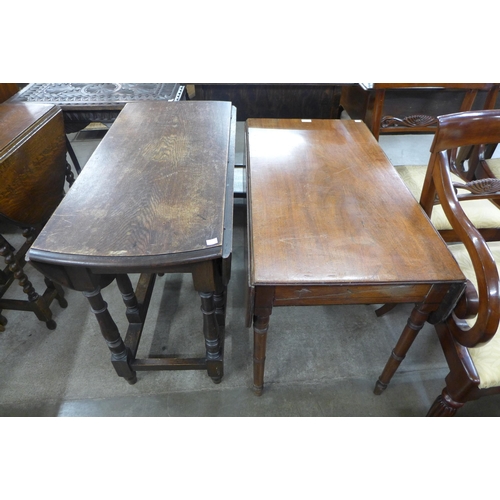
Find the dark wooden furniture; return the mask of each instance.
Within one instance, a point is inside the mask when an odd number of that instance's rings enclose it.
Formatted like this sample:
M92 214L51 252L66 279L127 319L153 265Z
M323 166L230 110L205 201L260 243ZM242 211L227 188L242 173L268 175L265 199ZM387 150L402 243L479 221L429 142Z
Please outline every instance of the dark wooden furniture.
M15 105L4 103L0 105L0 221L5 230L0 236L0 255L4 258L6 267L0 270L0 313L5 309L31 311L51 329L56 327L50 308L51 303L55 298L63 308L67 305L62 288L46 279L47 288L41 296L37 293L25 272L25 255L29 247L64 196L64 185L67 169L65 139L62 112L54 105L32 103ZM5 298L5 294L16 280L27 296L27 300ZM7 232L14 234L14 229L22 228L25 241L17 250L8 240ZM0 331L4 331L7 319L0 315Z
M55 104L61 107L64 113L64 120L67 133L76 132L83 129L91 122L96 122L112 124L126 103L148 101L178 101L184 98L185 86L174 83L30 83L16 94L10 98L10 102L39 102Z
M462 207L467 216L487 241L500 241L500 213L494 204L496 201L485 198L467 200L463 203ZM471 155L466 170L464 162L460 160L460 152L450 160L451 174L454 182L466 182L481 177L495 177L490 168L494 165L485 160L480 162L476 159L478 151L467 148L467 155ZM425 182L427 171L427 165L396 165L396 170L412 193L416 200L420 200ZM431 215L431 221L446 242L455 242L460 241L460 237L453 228L440 203L437 199ZM480 151L483 151L489 147L487 146Z
M446 246L415 200L406 188L376 141L364 123L348 120L256 120L247 120L248 162L249 299L247 325L253 317L254 337L254 390L259 395L263 389L265 352L269 321L273 307L336 304L417 303L405 330L405 335L415 335L427 320L436 321L447 315L462 292L465 279ZM392 370L396 369L398 362L396 357ZM343 335L333 330L332 335Z
M177 83L31 83L10 98L8 102L38 102L55 104L63 109L65 129L67 134L80 131L93 122L102 123L108 125L112 124L126 103L148 101L179 101L185 99L185 86ZM81 172L81 167L68 140L67 147L77 173Z
M489 168L493 166L489 164L488 160L494 152L496 145L485 145L480 147L466 146L459 148L450 159L451 174L455 182L469 181L482 177L495 177ZM487 241L500 240L500 212L492 204L496 200L480 199L468 200L462 205L466 214ZM427 172L427 164L422 165L395 165L396 169L416 199L420 200ZM459 237L453 229L440 204L436 202L431 216L431 220L447 243L459 241ZM496 105L499 91L498 84L494 84L487 94L484 104L489 110Z
M461 148L460 152L466 149L466 153L459 153L458 160L456 168L459 169L461 177L469 181L484 178L500 178L500 159L498 154L494 155L498 145L496 142L489 144L481 144L466 148ZM495 88L496 92L491 92L491 100L495 103L487 109L500 109L500 101L499 97L500 91L500 84L495 84ZM500 204L499 200L493 199L493 203Z
M500 284L498 266L500 259L500 245L499 241L487 243L463 210L463 203L471 199L487 199L500 200L500 179L481 179L468 182L457 182L453 180L454 161L459 154L458 148L468 148L500 142L500 110L483 111L452 114L439 117L437 129L431 149L431 157L428 167L426 181L422 193L421 204L428 215L432 213L436 194L461 243L449 246L469 281L467 292L449 317L435 325L450 371L446 378L446 386L429 411L428 416L451 416L467 402L483 396L500 392L500 337L497 333L500 320ZM406 344L405 353L411 344Z
M340 102L341 85L333 83L327 84L300 84L230 83L217 84L205 83L196 83L195 88L195 100L209 100L230 101L237 109L237 115L238 121L245 121L249 118L308 118L323 119L340 118L339 106Z
M118 375L135 384L137 370L206 369L213 382L219 382L223 374L223 333L226 289L229 278L232 246L233 180L235 132L235 112L230 103L210 102L187 102L177 103L152 101L127 104L96 150L72 188L34 243L29 253L31 263L48 277L65 286L82 292L88 299L111 353L111 360ZM163 273L189 273L201 298L206 357L186 359L167 357L138 359L136 356L156 276ZM124 340L121 336L100 291L115 279L124 299L129 327ZM141 273L135 292L128 277L132 273Z
M437 116L454 112L465 111L473 109L489 109L494 107L495 98L489 94L496 84L486 83L465 83L461 84L445 83L360 83L343 86L340 102L341 108L348 113L350 118L363 120L378 140L380 134L391 133L409 133L422 132L433 133L435 129Z
M0 103L2 103L11 97L19 91L19 86L15 83L0 83Z

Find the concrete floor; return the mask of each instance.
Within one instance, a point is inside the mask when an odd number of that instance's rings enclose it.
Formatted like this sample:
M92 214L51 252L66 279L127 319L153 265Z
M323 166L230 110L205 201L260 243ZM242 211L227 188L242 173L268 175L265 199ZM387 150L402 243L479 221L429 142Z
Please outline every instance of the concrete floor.
M323 416L376 416L383 417L423 416L443 387L447 366L432 326L426 325L384 394L376 397L371 391L407 320L411 307L403 304L382 318L375 317L376 306L319 306L304 308L276 308L271 318L268 341L264 394L257 398L252 391L252 332L244 325L246 276L244 235L246 230L246 203L243 197L235 201L232 279L229 286L225 349L225 376L220 384L215 386L203 371L138 372L138 383L132 386L117 376L111 365L107 348L85 298L79 293L67 291L68 309L62 309L54 302L52 309L58 328L51 332L30 313L3 311L8 321L6 331L0 334L0 416ZM188 276L171 274L158 278L140 350L145 354L168 353L203 357L203 342L198 301ZM427 164L432 137L428 135L381 136L380 143L393 164ZM456 416L500 416L500 398L493 396L466 405ZM121 296L113 283L102 292L117 323L123 332L126 323ZM76 140L71 143L83 166L100 140ZM243 123L238 123L237 162L243 162ZM235 191L245 191L244 169L238 169ZM42 289L41 277L28 266L29 275L37 288ZM15 297L23 293L14 289ZM15 239L18 234L5 234Z

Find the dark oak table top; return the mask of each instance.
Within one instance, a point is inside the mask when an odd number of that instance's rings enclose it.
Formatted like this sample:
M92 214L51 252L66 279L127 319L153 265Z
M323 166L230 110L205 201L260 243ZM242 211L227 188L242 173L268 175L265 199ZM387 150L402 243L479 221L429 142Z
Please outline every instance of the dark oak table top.
M452 281L463 281L463 276L445 244L403 182L364 123L350 120L289 120L251 119L247 121L248 145L248 185L250 257L250 285L343 284L389 284Z
M137 269L221 257L230 254L232 233L232 169L235 127L234 109L228 102L179 102L175 103L151 101L127 104L30 250L30 259L55 264L90 265L104 272L110 272L118 267L122 272L132 272Z

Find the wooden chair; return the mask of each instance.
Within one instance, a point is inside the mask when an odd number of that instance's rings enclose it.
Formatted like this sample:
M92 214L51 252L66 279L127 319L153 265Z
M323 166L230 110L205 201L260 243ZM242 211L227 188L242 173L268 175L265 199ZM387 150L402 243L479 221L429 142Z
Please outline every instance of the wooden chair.
M494 145L470 146L463 145L454 152L450 162L451 174L454 182L469 181L482 177L494 177L493 173L482 172L481 167L487 168L487 162L480 162L479 157L491 158L494 150ZM473 199L462 204L463 208L468 217L480 231L487 241L500 240L500 212L493 206L495 201L486 199ZM416 199L420 200L427 172L427 165L397 165L395 168ZM431 220L442 236L447 242L459 241L441 206L437 203L432 212ZM484 109L491 109L495 107L499 91L499 84L492 84L486 96L484 103ZM496 164L497 171L500 179L500 163L495 161L492 165L494 169Z
M0 107L0 221L10 234L15 234L12 229L22 228L25 241L17 250L7 239L5 230L0 236L0 255L4 257L6 267L0 270L0 313L5 309L31 311L52 330L56 327L49 307L52 300L57 299L62 308L67 306L63 290L60 286L45 279L46 289L42 296L37 293L25 272L25 254L42 228L64 196L64 188L65 178L72 180L68 175L63 117L60 109L53 105L33 103L21 104L10 104L2 103ZM27 296L27 300L8 299L3 297L16 279ZM0 314L0 331L4 331L7 319Z
M483 145L472 148L468 159L471 172L473 172L473 179L496 178L500 179L500 158L498 154L496 158L492 157L497 149L498 144L494 143L494 144ZM500 108L500 102L499 105L495 108Z
M428 412L428 416L451 416L468 401L487 395L500 392L500 334L498 334L500 319L500 281L497 263L500 263L500 242L492 241L488 243L467 215L464 206L467 202L475 200L500 200L500 179L482 179L466 182L462 180L456 181L454 161L459 147L479 147L500 142L500 110L457 113L439 117L437 130L431 149L431 156L426 175L420 203L430 217L436 208L435 199L437 195L444 214L460 242L448 246L469 281L467 290L446 321L434 324L450 370L446 380L446 386ZM391 363L397 352L400 361L404 357L415 338L401 336L387 365ZM374 393L382 393L378 382ZM500 210L491 203L491 209Z

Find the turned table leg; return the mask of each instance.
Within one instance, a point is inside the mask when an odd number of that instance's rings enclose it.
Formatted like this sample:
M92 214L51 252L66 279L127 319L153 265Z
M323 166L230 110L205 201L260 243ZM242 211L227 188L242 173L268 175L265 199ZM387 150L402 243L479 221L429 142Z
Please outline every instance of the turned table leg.
M432 324L434 324L444 321L455 307L466 286L466 283L458 283L450 286L443 284L438 284L432 285L423 301L415 306L396 346L392 352L390 357L381 375L376 383L374 390L374 394L379 395L386 389L392 377L403 360L417 335L427 321ZM380 308L384 311L386 306Z
M266 353L267 337L269 322L272 311L274 301L275 291L274 287L267 286L263 287L255 287L253 309L254 346L253 363L253 371L254 377L253 388L254 392L258 397L262 394L264 386L264 373Z
M126 347L121 337L117 326L111 316L108 309L107 304L104 300L101 294L101 289L99 285L91 292L83 292L83 295L88 299L92 311L95 315L100 327L103 336L111 353L111 361L116 371L119 376L125 378L129 384L133 384L137 381L136 372L130 366L130 352Z
M255 394L259 396L262 394L264 385L264 373L266 353L267 335L270 317L268 316L254 316L254 353L253 362L254 384L253 390Z
M122 296L122 299L126 307L126 316L130 324L131 323L142 323L144 318L141 318L141 313L136 295L133 286L129 277L127 274L118 274L116 277L116 282Z
M219 330L219 325L216 316L216 309L214 301L214 292L199 292L201 300L201 310L203 314L203 331L205 339L207 371L209 375L215 383L220 383L223 375L223 355L222 342Z
M220 264L216 261L207 261L199 263L193 270L192 274L194 287L201 299L201 309L203 316L203 332L205 340L207 373L212 379L214 383L220 383L223 376L223 328L225 313L225 306L224 287L222 283L220 272Z
M214 299L215 313L217 322L220 327L225 327L226 308L227 294L226 287L223 287L222 291L214 293Z
M429 315L428 305L424 302L414 307L406 325L383 371L375 385L374 394L379 395L386 389L392 377L405 357L417 335L424 325Z

